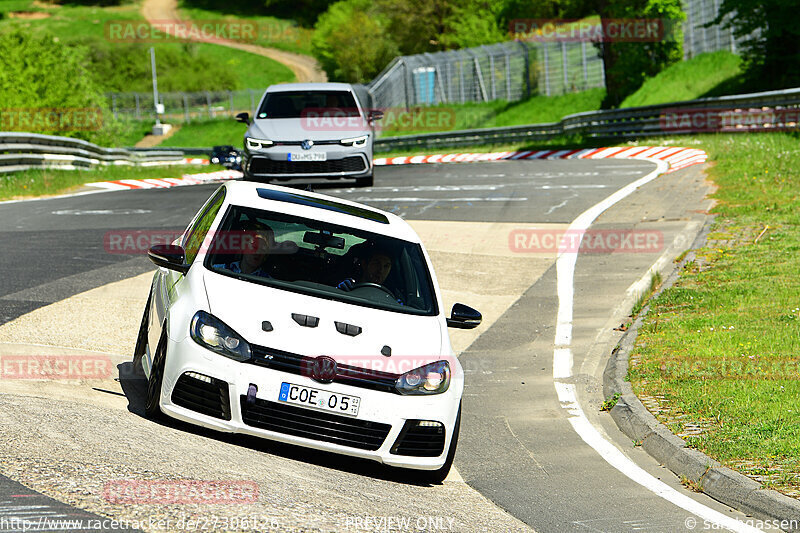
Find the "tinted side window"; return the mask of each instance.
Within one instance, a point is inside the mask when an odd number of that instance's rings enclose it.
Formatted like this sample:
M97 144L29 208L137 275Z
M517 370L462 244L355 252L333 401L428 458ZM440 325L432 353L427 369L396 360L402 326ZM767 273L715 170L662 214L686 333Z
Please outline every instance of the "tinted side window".
M194 224L187 233L187 237L183 243L183 247L185 251L186 263L190 264L194 261L205 238L224 201L226 188L222 187L218 192L207 204L202 214L196 219Z

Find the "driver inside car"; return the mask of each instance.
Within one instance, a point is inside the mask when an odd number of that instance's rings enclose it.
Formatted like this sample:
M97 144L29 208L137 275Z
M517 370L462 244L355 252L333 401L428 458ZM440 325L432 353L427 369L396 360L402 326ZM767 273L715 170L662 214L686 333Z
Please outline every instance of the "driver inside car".
M362 264L361 274L355 278L347 278L338 284L338 288L345 291L353 290L358 284L365 283L371 283L383 286L392 269L392 262L390 256L385 252L381 250L373 250ZM401 300L397 299L398 304L403 305Z

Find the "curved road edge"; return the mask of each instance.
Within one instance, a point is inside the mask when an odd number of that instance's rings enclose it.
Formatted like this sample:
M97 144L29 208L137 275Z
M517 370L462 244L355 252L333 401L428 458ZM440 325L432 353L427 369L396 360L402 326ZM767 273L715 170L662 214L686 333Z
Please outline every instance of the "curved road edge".
M619 429L632 440L642 443L642 448L652 457L679 477L684 478L694 484L704 493L723 503L743 512L761 519L789 524L787 531L799 531L800 501L763 486L752 479L722 465L717 461L697 450L688 448L685 441L674 434L651 414L635 394L630 383L626 381L629 365L629 356L635 344L639 329L649 311L649 303L616 345L608 361L603 377L604 398L620 395L610 414ZM653 297L670 287L676 282L684 265L695 258L695 250L703 245L706 240L713 218L710 217L690 247L690 251L681 262L674 264L666 280Z

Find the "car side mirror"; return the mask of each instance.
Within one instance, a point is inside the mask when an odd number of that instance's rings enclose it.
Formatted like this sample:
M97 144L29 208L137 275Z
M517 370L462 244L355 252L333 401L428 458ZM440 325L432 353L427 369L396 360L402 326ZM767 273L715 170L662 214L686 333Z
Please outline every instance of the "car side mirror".
M470 307L460 303L457 303L453 305L450 318L447 318L447 326L460 329L472 329L478 326L482 320L482 316L480 312Z
M378 121L376 120L381 120L384 116L384 115L383 111L379 110L370 110L368 114L368 120L371 122Z
M237 122L245 123L246 125L250 125L250 120L249 113L245 112L243 112L236 115L235 118Z
M155 265L185 274L186 274L191 266L185 263L185 251L181 246L175 245L159 244L151 247L148 251L148 257Z

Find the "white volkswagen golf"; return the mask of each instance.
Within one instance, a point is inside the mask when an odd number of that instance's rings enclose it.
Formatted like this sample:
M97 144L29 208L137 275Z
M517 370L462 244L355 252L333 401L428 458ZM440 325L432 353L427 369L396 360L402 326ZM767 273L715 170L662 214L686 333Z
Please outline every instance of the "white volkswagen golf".
M447 327L474 328L481 322L480 312L458 303L447 318L429 256L413 229L399 217L356 203L319 194L249 182L227 182L212 195L187 228L178 244L153 246L148 255L157 267L134 354L134 365L141 365L148 382L146 404L147 416L165 415L216 430L246 434L374 460L393 466L420 470L419 477L430 482L443 481L452 464L459 431L463 373L451 347Z

